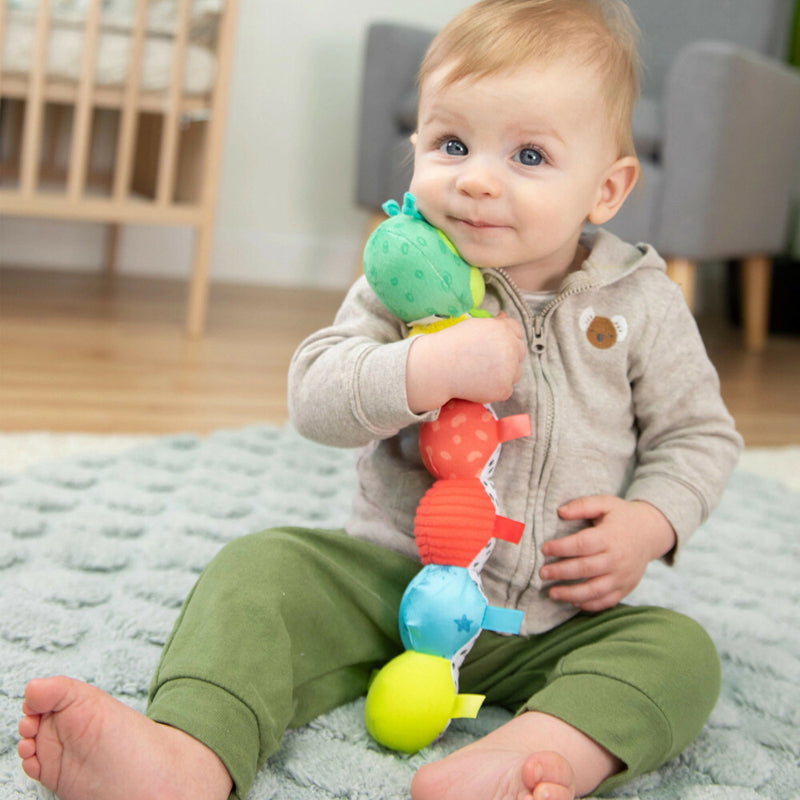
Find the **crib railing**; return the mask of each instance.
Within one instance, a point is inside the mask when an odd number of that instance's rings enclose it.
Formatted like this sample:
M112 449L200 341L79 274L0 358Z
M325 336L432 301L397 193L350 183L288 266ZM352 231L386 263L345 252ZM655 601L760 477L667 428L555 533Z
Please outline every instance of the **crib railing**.
M83 25L84 35L78 84L50 78L47 73L48 43L53 19L49 0L40 0L36 13L32 62L28 74L0 73L0 130L5 152L0 159L0 214L104 222L111 226L105 267L112 271L116 262L119 225L127 223L182 225L196 229L186 327L192 335L202 332L206 315L208 272L234 28L236 0L226 0L216 32L216 78L206 95L188 94L183 85L191 18L191 0L178 0L169 83L165 91L143 91L140 84L141 65L146 41L148 0L137 0L131 33L127 76L122 87L96 86L94 72L102 18L102 0L90 0ZM92 178L93 149L96 145L92 122L99 109L110 109L116 118L114 154L105 185L99 190ZM64 180L54 180L53 160L60 136L70 140ZM6 2L0 0L0 46L4 40ZM72 121L68 131L63 130L65 116Z

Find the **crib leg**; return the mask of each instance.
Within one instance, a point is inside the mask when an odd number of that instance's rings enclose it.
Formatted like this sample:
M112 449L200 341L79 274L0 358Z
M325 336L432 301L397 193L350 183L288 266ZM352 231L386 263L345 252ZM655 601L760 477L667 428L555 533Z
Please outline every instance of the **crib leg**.
M186 328L188 335L192 337L200 337L204 330L207 310L208 290L208 277L212 239L212 224L198 226L196 232L195 245L190 283Z
M104 256L103 271L106 277L111 277L115 275L118 264L118 258L120 231L120 223L109 223L106 229L106 243Z

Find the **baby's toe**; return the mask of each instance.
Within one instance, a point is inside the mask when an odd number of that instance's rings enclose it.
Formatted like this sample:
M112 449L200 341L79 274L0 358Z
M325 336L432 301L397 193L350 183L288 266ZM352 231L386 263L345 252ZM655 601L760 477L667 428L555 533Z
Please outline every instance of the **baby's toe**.
M575 778L572 768L565 758L556 752L543 752L532 755L526 762L523 768L523 782L531 789L534 800L572 800L575 792Z
M36 744L34 739L26 738L18 742L17 751L20 758L24 760L33 757L36 752Z
M24 739L33 739L37 735L39 728L41 718L37 715L33 716L26 716L21 719L18 726L19 735Z
M532 796L534 800L573 800L574 796L574 791L569 787L558 784L540 783L535 789Z

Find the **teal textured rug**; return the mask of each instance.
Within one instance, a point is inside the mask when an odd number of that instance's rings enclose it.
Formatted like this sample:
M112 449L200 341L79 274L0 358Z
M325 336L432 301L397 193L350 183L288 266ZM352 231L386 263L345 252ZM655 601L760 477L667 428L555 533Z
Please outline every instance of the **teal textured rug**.
M60 673L90 681L137 709L143 709L149 680L181 603L202 568L227 540L273 525L340 526L346 517L355 481L352 452L314 446L289 429L257 427L200 437L181 435L151 440L123 452L74 455L13 473L0 471L0 726L0 799L17 800L52 797L22 774L15 752L17 723L24 684L32 676ZM790 800L800 795L800 495L777 481L737 469L719 508L696 536L675 569L654 564L631 600L673 607L698 619L714 637L723 661L723 694L706 729L684 754L655 773L642 777L618 793L627 797L660 800ZM254 800L405 800L415 767L459 747L510 717L497 708L482 709L477 720L455 721L442 741L409 759L383 751L368 739L362 724L363 700L337 710L286 736L283 747L260 773L251 796Z

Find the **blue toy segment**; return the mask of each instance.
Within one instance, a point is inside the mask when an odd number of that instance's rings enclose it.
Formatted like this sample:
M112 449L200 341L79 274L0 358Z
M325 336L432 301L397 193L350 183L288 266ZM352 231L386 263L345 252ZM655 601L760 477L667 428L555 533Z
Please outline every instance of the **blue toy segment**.
M401 601L399 612L399 625L401 638L406 649L451 659L483 629L506 633L518 633L522 619L522 612L490 606L467 568L429 564L422 569L409 584Z

